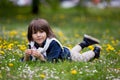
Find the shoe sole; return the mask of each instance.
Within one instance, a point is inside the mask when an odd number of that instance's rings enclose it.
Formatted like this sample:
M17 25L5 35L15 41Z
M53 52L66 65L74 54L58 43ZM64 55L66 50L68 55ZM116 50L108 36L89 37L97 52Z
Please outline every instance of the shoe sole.
M85 34L84 37L88 38L89 39L93 40L99 44L101 42L99 40L91 36Z

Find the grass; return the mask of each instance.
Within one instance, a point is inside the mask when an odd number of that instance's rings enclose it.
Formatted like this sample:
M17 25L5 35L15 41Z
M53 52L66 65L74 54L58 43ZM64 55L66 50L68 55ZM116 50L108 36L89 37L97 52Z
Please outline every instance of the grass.
M119 25L120 27L119 19L120 21L120 9L114 9L110 8L101 10L91 9L71 8L73 9L61 9L53 10L44 6L42 7L41 8L41 14L35 15L31 14L30 11L30 7L12 7L13 9L6 8L2 8L0 12L0 43L0 79L5 80L111 80L120 79L120 48L120 39L119 35L120 31ZM69 46L67 47L71 48L82 40L84 34L88 34L100 39L101 43L100 44L102 47L101 56L99 59L88 62L72 62L66 61L54 64L55 63L42 63L38 61L34 62L21 62L19 61L21 57L22 57L27 46L26 34L27 28L28 25L31 20L37 17L39 17L47 19L56 34L58 38L64 46ZM94 47L92 45L91 47L85 49L81 52L84 52Z

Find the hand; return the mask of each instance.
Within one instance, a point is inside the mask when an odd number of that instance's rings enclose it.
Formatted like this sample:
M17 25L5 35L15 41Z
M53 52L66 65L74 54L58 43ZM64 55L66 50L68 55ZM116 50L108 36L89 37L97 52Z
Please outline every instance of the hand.
M31 55L37 58L39 57L40 53L36 50L31 50Z
M33 56L37 58L42 61L46 61L46 60L42 54L36 50L32 50L32 56Z
M32 50L31 49L27 49L25 52L26 57L27 56L30 56L32 52Z
M28 61L29 59L30 54L31 56L31 49L27 49L25 52L24 61Z

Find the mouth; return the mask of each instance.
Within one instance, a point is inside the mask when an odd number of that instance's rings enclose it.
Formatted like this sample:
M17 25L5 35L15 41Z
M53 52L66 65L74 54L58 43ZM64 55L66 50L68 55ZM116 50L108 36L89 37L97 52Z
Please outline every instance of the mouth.
M39 41L40 41L43 39L41 38L36 39Z
M35 41L41 44L43 41L42 39L38 39Z

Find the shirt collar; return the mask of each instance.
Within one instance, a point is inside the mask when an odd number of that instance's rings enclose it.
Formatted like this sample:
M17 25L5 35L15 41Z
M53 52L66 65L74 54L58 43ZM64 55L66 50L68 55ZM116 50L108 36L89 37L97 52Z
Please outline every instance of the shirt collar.
M46 42L46 39L42 44L41 46L35 42L34 46L38 49L40 47L42 47L43 48Z

